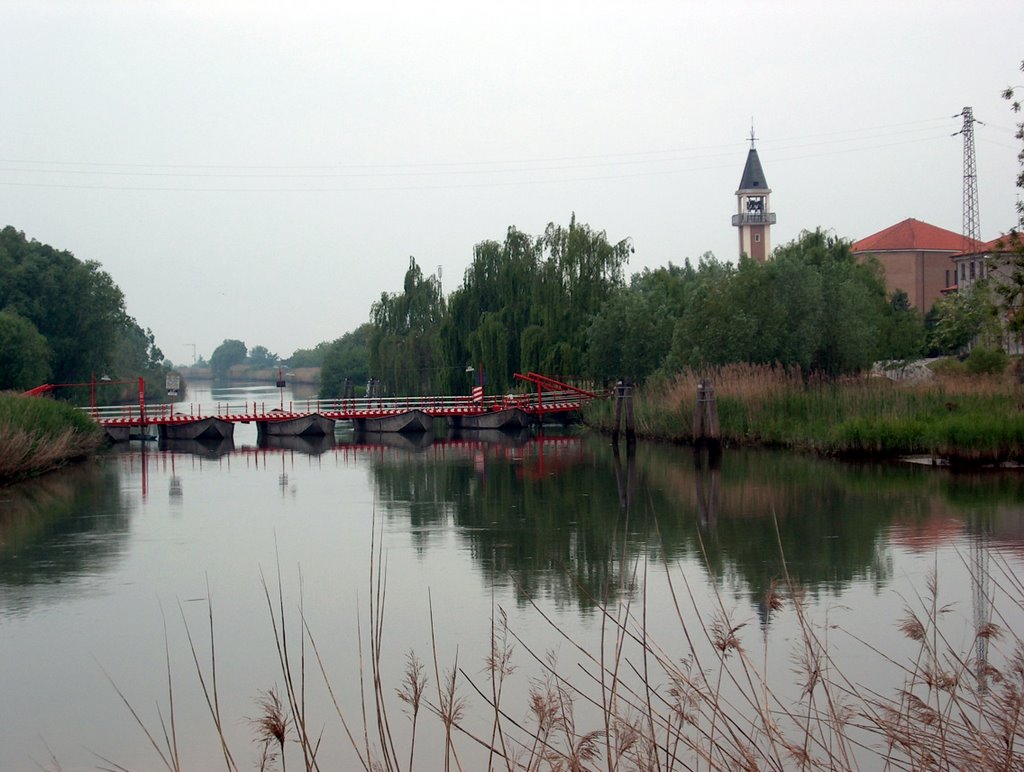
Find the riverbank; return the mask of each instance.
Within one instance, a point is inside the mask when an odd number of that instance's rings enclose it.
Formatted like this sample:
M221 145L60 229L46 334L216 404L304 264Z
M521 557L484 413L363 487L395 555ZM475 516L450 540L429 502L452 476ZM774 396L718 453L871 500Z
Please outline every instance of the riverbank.
M259 369L244 365L236 365L230 369L223 380L229 381L262 382L268 382L275 383L281 374L285 375L286 382L319 385L321 367L279 368L267 368ZM177 370L186 381L192 380L213 381L214 377L212 369L208 367L178 367Z
M691 443L698 380L710 379L717 397L722 441L725 445L778 447L827 455L884 457L923 454L954 463L995 463L1024 460L1024 412L1017 405L1016 387L1009 375L975 375L936 373L928 380L896 382L884 377L866 375L832 380L810 378L768 366L732 365L701 373L687 372L667 381L650 383L634 391L637 436L681 443ZM588 425L609 433L613 427L613 401L592 402L584 415Z
M2 393L0 397L0 485L44 473L91 454L102 444L102 433L98 425L81 411L65 403L42 397L27 397L12 393Z

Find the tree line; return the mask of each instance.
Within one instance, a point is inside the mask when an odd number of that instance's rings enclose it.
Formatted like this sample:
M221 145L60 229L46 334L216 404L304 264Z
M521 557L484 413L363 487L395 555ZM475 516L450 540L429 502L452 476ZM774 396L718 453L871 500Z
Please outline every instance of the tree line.
M744 257L736 264L721 262L708 252L697 261L642 271L626 282L625 268L633 247L628 239L611 243L604 232L577 222L574 215L567 226L550 224L542 235L532 236L510 226L503 242L489 240L478 243L460 286L444 298L438 278L426 275L411 258L400 293L385 293L372 305L367 354L370 376L378 378L386 392L394 394L463 393L482 380L491 394L514 388L514 373L532 371L597 383L625 376L640 381L661 373L733 362L767 363L836 375L863 370L879 359L901 359L920 355L929 341L924 319L901 292L887 295L880 265L852 257L851 243L818 228L779 248L765 264ZM340 372L324 378L324 395L329 395Z
M144 329L126 312L123 294L110 276L94 261L80 261L72 253L38 242L10 225L0 231L0 389L24 390L48 382L60 384L82 382L105 375L114 380L143 376L154 377L154 387L163 388L157 376L162 374L164 358L150 329Z

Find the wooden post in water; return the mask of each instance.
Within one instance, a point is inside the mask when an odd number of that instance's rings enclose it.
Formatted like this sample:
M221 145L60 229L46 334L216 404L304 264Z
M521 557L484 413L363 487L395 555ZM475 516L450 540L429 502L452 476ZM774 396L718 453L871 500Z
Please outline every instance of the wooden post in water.
M630 378L622 378L616 383L612 439L613 445L618 443L621 418L624 410L625 414L626 434L627 445L635 444L635 418L632 394L633 386Z
M696 451L705 446L713 457L721 453L720 436L720 427L717 408L717 403L713 386L710 381L702 379L698 382L693 424L693 443Z

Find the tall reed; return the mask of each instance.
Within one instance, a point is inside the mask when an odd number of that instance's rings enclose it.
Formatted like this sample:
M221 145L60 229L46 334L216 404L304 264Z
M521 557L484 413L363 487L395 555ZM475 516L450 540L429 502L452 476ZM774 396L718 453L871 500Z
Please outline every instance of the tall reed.
M97 424L81 411L64 403L45 398L27 397L12 393L0 394L0 483L7 482L45 472L92 453L102 443L102 433Z
M641 592L610 604L595 602L600 621L600 645L587 648L533 605L566 646L560 656L538 650L509 627L499 608L491 615L491 650L483 656L484 672L460 664L460 651L440 651L432 632L433 685L417 655L411 653L398 685L388 686L379 654L385 630L386 564L378 541L371 561L367 627L359 626L361 709L357 719L344 714L299 597L298 617L288 618L278 569L276 588L264 583L284 690L259 691L261 714L255 721L262 770L291 759L307 770L321 769L321 735L307 729L324 723L307 710L306 645L311 650L350 747L354 765L368 771L417 769L417 743L423 731L433 731L435 754L418 762L423 769L581 770L686 770L1024 769L1024 639L1000 610L1024 608L1024 583L1004 560L993 556L984 606L989 609L961 648L944 604L937 569L894 623L910 643L911 656L880 650L847 634L847 638L896 675L889 688L867 687L846 676L835 646L838 626L813 614L805 590L785 570L762 600L771 616L791 615L793 675L770 672L767 644L760 660L728 600L711 581L712 611L702 611L705 586L695 587L669 563L663 563L676 633L660 641L650 632L646 588L650 566L639 557L630 570ZM196 666L223 749L225 768L233 771L237 755L228 751L216 697L216 669L208 679L196 657ZM145 730L168 770L177 770L173 696L169 686L171 731L162 726L166 748L152 740L160 733ZM531 673L527 704L508 705L502 696L521 668ZM411 731L400 732L397 712L404 708ZM513 664L513 651L521 652L527 666ZM216 660L210 612L211 660ZM300 634L298 654L290 635Z
M866 375L831 379L770 366L738 364L702 371L687 371L667 380L652 381L634 392L637 435L678 442L691 442L698 380L710 379L716 394L724 444L774 446L832 454L891 455L928 454L956 461L986 462L1024 459L1024 412L1018 408L1014 385L1005 376L938 375L926 382L893 382L886 378ZM609 401L593 402L585 412L586 423L600 430L611 431L614 411Z

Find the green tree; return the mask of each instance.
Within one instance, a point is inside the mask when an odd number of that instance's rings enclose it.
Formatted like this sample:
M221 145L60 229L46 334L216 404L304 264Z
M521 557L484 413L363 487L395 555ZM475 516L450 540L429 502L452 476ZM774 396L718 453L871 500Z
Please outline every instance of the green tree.
M354 388L361 388L369 378L369 343L372 332L372 324L365 323L355 330L345 334L327 347L322 366L320 380L320 398L334 398L342 396L344 392L345 379L349 378Z
M1002 270L996 274L999 278L997 286L997 290L1003 299L1007 310L1006 316L1009 330L1016 336L1019 344L1024 346L1024 236L1017 228L1013 228L1004 238L1004 251L1000 258ZM1011 86L1004 90L1002 96L1011 102L1011 109L1016 114L1021 113L1021 102L1015 98L1015 87ZM1016 184L1018 188L1024 189L1024 148L1017 154L1019 163ZM1024 121L1019 121L1016 125L1015 137L1019 140L1024 140ZM1016 206L1018 211L1020 222L1024 222L1024 201L1018 199ZM1020 364L1019 379L1024 381L1024 364ZM1024 73L1024 61L1021 61L1020 70Z
M913 307L906 292L897 289L891 294L882 348L882 356L890 359L899 360L913 359L920 356L925 348L926 336L924 321L919 311Z
M8 225L0 233L0 308L10 308L32 323L46 341L50 351L50 366L54 382L86 381L92 372L108 370L112 364L113 350L118 339L130 326L131 321L125 311L123 295L110 276L94 261L81 262L70 253L26 238L25 234Z
M934 306L933 322L928 341L930 348L938 353L950 355L959 354L974 342L990 347L999 343L1000 327L991 288L987 280L975 282L969 287L940 299Z
M465 366L484 367L491 388L496 391L507 391L522 358L523 331L530 325L532 312L531 292L538 275L540 247L537 239L510 226L503 243L487 240L476 244L472 263L466 271L462 283L447 299L447 310L440 334L441 351L445 367L441 372L440 386L449 393L460 393L466 391ZM499 333L496 326L504 329Z
M254 368L263 369L277 367L281 362L281 358L276 354L269 351L265 346L257 345L252 348L248 353L248 361Z
M285 362L289 367L294 368L319 367L323 365L326 354L335 341L322 341L311 349L296 349L292 354Z
M666 362L672 368L727 364L731 362L774 363L835 375L864 369L883 354L892 324L892 311L885 295L884 283L877 263L861 263L852 256L849 242L820 230L803 232L799 238L776 249L771 260L763 264L744 256L736 268L702 260L694 279L693 288L674 328L672 348Z
M156 344L154 335L150 329L143 330L134 319L130 319L116 341L110 367L106 374L120 378L127 378L151 373L155 375L157 370L162 370L165 360L162 352Z
M385 391L394 394L428 394L437 391L442 363L439 331L443 319L445 306L439 281L436 276L425 277L412 257L403 282L403 292L394 294L382 293L381 298L371 308L372 329L369 348L371 375L379 378Z
M245 362L247 354L247 348L245 343L236 339L225 339L213 352L210 359L210 366L214 378L222 378L227 375L231 367Z
M50 352L45 339L30 321L21 316L11 308L0 311L0 390L9 389L26 390L46 382L50 375Z

